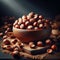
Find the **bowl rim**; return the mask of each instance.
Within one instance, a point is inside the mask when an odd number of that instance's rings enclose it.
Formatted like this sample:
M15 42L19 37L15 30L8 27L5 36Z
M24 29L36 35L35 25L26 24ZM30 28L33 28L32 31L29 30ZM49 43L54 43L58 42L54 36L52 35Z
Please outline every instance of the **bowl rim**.
M16 29L20 31L39 31L46 30L50 30L52 28L50 28L38 29L37 30L33 29L20 29L13 27L13 29Z

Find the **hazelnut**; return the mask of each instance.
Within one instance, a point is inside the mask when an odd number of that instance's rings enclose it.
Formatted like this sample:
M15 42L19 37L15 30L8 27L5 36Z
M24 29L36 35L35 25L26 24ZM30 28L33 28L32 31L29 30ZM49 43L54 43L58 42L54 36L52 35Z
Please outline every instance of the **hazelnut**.
M32 12L31 12L27 15L32 16L35 14Z
M50 20L46 19L45 22L48 23L49 21Z
M33 26L37 26L37 22L35 22L34 21Z
M29 48L33 48L37 47L33 44L29 46L31 47Z
M53 50L51 49L47 49L47 53L49 53L49 54L53 52Z
M28 16L24 15L22 17L23 21L25 19L27 19L27 17Z
M14 27L17 23L18 25L18 20L16 20L13 25Z
M23 19L23 23L25 23L27 20L28 19Z
M34 27L35 30L39 29L37 28L39 27Z
M46 42L46 44L50 45L51 44L51 40L49 39L47 39Z
M43 45L44 44L40 41L38 41L37 44L38 47L42 47Z
M33 45L34 43L33 42L29 42L29 46Z
M24 28L24 24L21 24L20 27L20 29L23 29Z
M57 46L55 44L51 46L52 51L53 50L56 50L57 48Z
M0 33L0 36L3 36L3 33Z
M6 30L5 33L6 34L9 32Z
M10 41L6 39L4 39L3 42L5 45L10 45Z
M32 18L29 20L31 23L35 22L35 20L36 19Z
M29 25L30 23L31 22L27 21L25 22L25 26Z
M15 28L19 28L19 25L15 25Z
M39 19L37 22L39 23L37 24L39 24L43 21Z
M20 17L18 20L18 24L20 25L23 21Z
M34 17L36 20L38 18L38 14L35 14Z
M52 29L52 34L55 35L59 35L59 30L57 29Z
M28 29L32 29L33 27L34 26L30 25L26 28Z
M39 24L39 28L43 28L43 24Z
M3 36L3 39L6 39L7 37L7 35Z
M39 19L43 19L43 16L41 15L39 15Z

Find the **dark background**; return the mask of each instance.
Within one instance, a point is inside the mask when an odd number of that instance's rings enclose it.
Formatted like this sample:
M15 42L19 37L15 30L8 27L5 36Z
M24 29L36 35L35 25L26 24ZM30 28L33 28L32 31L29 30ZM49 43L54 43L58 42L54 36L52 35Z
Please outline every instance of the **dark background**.
M49 18L53 18L58 15L60 14L60 4L59 0L0 0L0 17L3 16L12 16L19 17L23 15L23 14L27 14L32 11L36 13L38 13L44 15L44 16ZM1 2L3 1L9 1L7 3ZM17 7L15 3L19 4L17 5ZM10 4L11 6L11 7L9 6ZM14 8L11 8L12 6ZM10 3L9 4L9 2L10 2Z

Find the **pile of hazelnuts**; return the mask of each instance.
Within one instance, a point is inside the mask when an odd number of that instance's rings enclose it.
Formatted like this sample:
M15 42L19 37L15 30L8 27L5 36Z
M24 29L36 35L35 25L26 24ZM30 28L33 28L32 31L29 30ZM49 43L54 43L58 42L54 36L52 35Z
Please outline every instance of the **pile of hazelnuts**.
M48 28L49 27L51 23L48 19L43 19L45 18L41 15L36 14L33 12L31 12L27 15L23 15L22 18L20 18L14 22L13 26L16 28L21 29L35 29L35 30L39 29Z

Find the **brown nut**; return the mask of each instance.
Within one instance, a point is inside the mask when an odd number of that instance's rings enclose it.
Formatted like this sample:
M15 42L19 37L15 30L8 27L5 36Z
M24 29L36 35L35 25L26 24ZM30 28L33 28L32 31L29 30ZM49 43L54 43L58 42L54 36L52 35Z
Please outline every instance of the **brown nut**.
M47 49L47 53L51 54L53 51L52 49Z
M30 25L26 28L29 29L33 29L33 27L34 26Z
M24 15L22 17L23 21L25 19L27 19L27 17L28 16Z
M19 28L19 25L15 25L15 28Z
M34 21L33 26L37 26L37 22L35 22Z
M3 33L0 33L0 36L3 36Z
M29 46L33 45L34 43L33 42L29 42Z
M46 42L46 44L50 45L52 43L50 39L47 39Z
M32 18L29 20L31 23L35 22L35 20L36 19Z
M18 20L18 24L20 25L23 21L20 17Z
M31 23L28 21L27 21L25 22L25 26L27 26Z
M39 24L43 21L40 19L36 22Z
M35 30L39 29L37 28L39 27L34 27Z
M38 47L42 47L43 45L44 44L40 41L38 41L37 44Z
M13 25L14 27L17 23L18 25L18 20L16 20Z
M21 24L20 27L20 29L23 29L24 28L24 24Z
M7 35L3 36L3 39L6 39L7 37Z
M39 15L39 19L43 19L43 16L41 15Z
M39 28L43 28L43 24L39 24Z
M52 51L53 50L56 50L57 48L57 46L55 44L51 46Z
M34 17L36 20L38 18L38 14L35 14Z
M30 12L28 15L32 17L34 14L34 12Z
M4 39L3 42L5 45L10 45L10 41L6 39Z
M29 46L31 47L29 48L33 48L37 47L33 44Z

